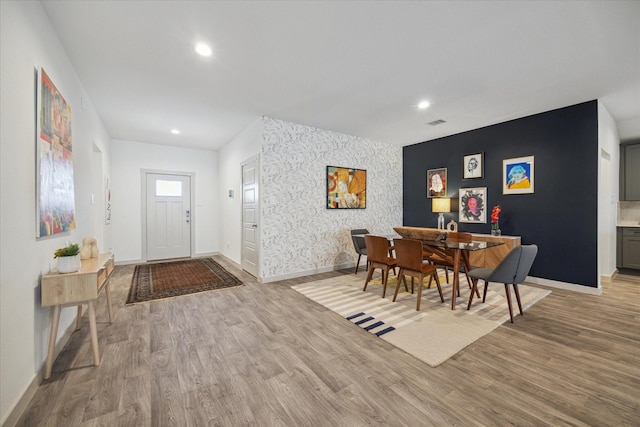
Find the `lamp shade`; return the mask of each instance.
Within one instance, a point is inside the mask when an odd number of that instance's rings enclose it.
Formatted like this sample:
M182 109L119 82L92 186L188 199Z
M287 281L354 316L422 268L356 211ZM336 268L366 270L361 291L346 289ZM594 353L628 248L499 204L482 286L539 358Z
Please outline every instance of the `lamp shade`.
M450 208L451 204L449 198L433 198L432 201L432 212L437 213L446 213L450 212Z

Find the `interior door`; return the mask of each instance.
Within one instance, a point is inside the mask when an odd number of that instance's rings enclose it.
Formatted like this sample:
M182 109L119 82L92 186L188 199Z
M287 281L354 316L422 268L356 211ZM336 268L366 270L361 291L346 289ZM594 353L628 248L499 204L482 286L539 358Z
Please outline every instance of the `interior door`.
M158 260L174 258L191 257L191 177L187 175L182 175L147 173L146 184L147 199L146 204L146 248L147 260Z
M255 277L258 277L259 269L258 258L259 260L259 241L258 220L259 204L258 193L259 188L258 159L256 158L247 162L242 165L242 244L241 265L243 269Z

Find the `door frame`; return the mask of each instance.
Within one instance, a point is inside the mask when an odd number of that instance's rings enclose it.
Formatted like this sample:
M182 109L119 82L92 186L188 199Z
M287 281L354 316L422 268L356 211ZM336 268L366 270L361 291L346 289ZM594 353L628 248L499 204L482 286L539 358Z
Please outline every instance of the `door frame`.
M163 170L141 169L141 261L146 262L148 261L147 254L147 175L152 174L172 175L181 176L189 176L190 186L190 228L190 257L193 257L195 250L195 246L194 231L196 214L194 210L195 182L195 173L190 172L170 171Z

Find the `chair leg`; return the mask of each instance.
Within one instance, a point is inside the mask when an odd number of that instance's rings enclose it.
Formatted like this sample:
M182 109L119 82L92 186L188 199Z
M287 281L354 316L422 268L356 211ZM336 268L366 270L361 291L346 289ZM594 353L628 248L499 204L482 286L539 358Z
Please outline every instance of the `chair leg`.
M417 297L417 301L416 310L419 311L420 309L421 298L423 285L423 277L421 276L420 280L419 278Z
M369 282L372 278L375 269L372 265L368 270L367 279L366 277L365 284L363 290L363 292L366 291L367 286Z
M470 282L472 283L472 288L470 294L470 296L467 307L467 310L470 310L474 296L478 291L477 286L477 284L478 280Z
M406 278L404 281L405 292L406 290L408 293L408 287L406 282ZM399 281L399 276L397 276L397 277ZM402 269L399 270L402 271ZM413 286L413 283L412 284Z
M511 298L508 286L509 285L505 284L505 289L507 300L508 305L509 309L509 313L511 322L512 324L513 322L512 305Z
M393 300L391 301L395 302L396 301L401 281L404 280L405 287L406 289L406 279L404 275L404 272L402 268L400 268L397 277L397 282L393 298Z
M383 268L382 271L382 277L383 287L382 294L382 298L385 298L389 272L388 268L386 269Z
M520 298L518 286L517 284L513 284L514 289L519 309L520 315L523 315L523 311Z
M483 297L482 301L483 303L485 302L488 288L488 281L485 280L484 283Z
M430 279L430 283L431 282L431 278L435 278L436 283L441 300L442 303L444 303L444 299L442 290L440 282L437 274L437 270L434 270L434 271Z
M359 254L358 257L357 264L356 262L355 273L353 274L357 274L359 265L361 258L361 254Z
M465 270L465 275L467 280L469 289L473 288L472 287L472 282L469 277L466 271Z
M444 269L445 271L445 275L447 283L449 283L448 269L449 268L445 266Z

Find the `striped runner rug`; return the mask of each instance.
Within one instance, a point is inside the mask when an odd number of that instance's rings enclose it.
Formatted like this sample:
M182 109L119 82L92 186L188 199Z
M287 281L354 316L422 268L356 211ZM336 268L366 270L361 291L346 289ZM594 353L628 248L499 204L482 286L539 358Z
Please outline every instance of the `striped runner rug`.
M405 291L402 284L396 302L392 302L397 277L390 277L385 298L381 298L382 286L379 279L370 283L366 291L362 291L364 279L351 274L292 286L295 290L348 320L365 331L381 338L434 367L442 363L470 344L492 331L509 319L508 308L503 284L490 283L485 304L475 297L471 310L466 310L470 290L465 278L461 275L461 295L456 300L456 310L451 310L451 288L442 272L440 279L446 303L441 303L435 284L429 289L423 289L420 311L416 311L416 295ZM527 309L550 293L550 291L526 285L519 285L523 309ZM514 304L514 322L521 321L513 293L512 300ZM408 277L409 291L411 281Z

